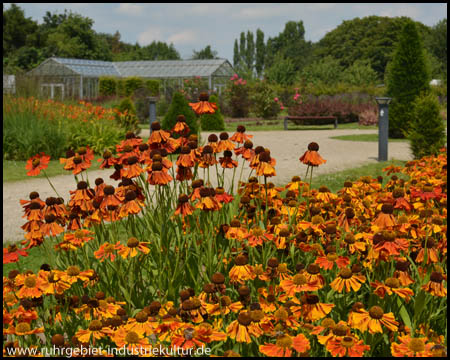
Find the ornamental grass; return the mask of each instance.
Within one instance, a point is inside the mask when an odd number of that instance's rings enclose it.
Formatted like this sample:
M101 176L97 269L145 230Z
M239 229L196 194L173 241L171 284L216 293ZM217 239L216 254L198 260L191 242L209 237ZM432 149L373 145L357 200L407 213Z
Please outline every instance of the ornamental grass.
M404 167L385 167L387 183L367 176L353 182L347 181L337 193L331 193L325 185L315 190L308 181L296 175L286 186L275 186L269 179L276 175L276 161L263 143L254 147L243 125L233 134L210 135L206 146L199 146L196 136L187 137L182 118L171 131L162 130L158 123L152 123L152 134L147 143L132 133L100 158L101 168L115 169L110 178L89 179L89 168L94 160L92 151L87 145L69 153L60 162L76 180L67 203L58 195L41 200L38 189L32 189L29 198L20 200L27 222L23 225L24 237L22 243L4 249L4 263L16 263L18 268L3 277L4 356L18 349L34 349L39 356L42 347L76 348L85 347L124 347L130 351L177 347L185 350L206 347L216 356L444 356L447 344L447 195L447 152L408 162ZM321 165L324 161L317 152L320 145L312 142L297 164L299 173ZM42 247L47 255L37 273L21 267L21 259L34 246ZM32 177L45 168L46 154L31 157L26 169ZM251 168L250 176L243 181L240 167ZM230 186L225 184L225 177L232 179Z

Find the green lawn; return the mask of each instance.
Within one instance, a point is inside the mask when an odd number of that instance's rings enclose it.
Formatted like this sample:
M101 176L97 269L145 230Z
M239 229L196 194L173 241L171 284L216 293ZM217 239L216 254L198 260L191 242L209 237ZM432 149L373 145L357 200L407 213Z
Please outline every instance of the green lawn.
M39 175L32 177L26 176L27 170L25 169L26 161L21 161L3 160L3 182L9 182L18 181L35 178L45 178L43 170ZM45 171L48 177L56 176L61 175L70 175L72 172L63 169L64 164L60 164L59 160L50 160L48 167ZM92 167L88 170L98 170L101 163L97 161L98 156L92 162Z
M261 120L259 126L255 121L241 122L236 122L232 123L228 122L225 122L226 131L231 132L235 132L238 125L244 125L248 131L277 131L284 130L284 120ZM289 121L288 126L288 131L293 130L334 130L334 125L296 125ZM363 126L356 123L349 123L345 124L340 124L336 130L358 129L371 130L375 130L378 128L375 126Z
M382 171L382 169L390 165L401 166L405 165L405 161L396 161L380 162L366 165L330 174L322 175L313 178L312 184L313 188L317 188L322 185L326 185L332 192L335 192L342 188L345 181L348 180L354 181L363 176L369 175L375 178L380 175L383 176L383 185L390 179ZM35 272L39 270L40 266L44 263L45 253L44 249L40 247L30 249L29 256L21 259L20 264L22 271L25 269L29 269ZM18 269L18 264L16 263L3 265L3 272L6 274L13 269ZM401 174L396 174L398 177L406 179L405 175ZM2 246L6 247L9 244L5 244Z
M342 140L347 141L359 141L374 142L378 142L378 134L356 134L352 135L346 135L329 137L332 139ZM405 139L389 139L389 142L406 142L409 140Z

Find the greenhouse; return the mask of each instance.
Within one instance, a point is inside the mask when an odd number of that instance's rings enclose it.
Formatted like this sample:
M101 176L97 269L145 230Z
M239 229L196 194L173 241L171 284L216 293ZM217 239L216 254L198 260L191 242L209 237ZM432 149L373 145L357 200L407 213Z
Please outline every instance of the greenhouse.
M209 89L221 92L227 81L235 72L227 59L193 60L142 61L134 61L112 62L93 60L72 59L52 57L46 60L38 66L27 73L28 77L33 77L42 95L46 97L62 99L66 97L75 98L93 98L99 95L99 78L103 76L110 76L122 78L135 77L146 79L160 79L164 92L166 87L175 83L179 88L183 88L184 79L200 78L207 80Z

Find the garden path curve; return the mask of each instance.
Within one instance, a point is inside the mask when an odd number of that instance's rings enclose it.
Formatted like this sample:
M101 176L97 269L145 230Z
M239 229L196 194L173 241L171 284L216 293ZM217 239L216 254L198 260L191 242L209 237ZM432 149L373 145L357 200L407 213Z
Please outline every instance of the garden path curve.
M299 158L306 150L309 143L315 140L320 146L319 153L327 162L314 171L315 175L330 173L359 166L377 161L378 151L378 142L359 142L330 139L331 136L342 135L377 133L377 130L367 130L349 129L347 130L317 130L279 131L260 131L252 133L254 146L261 145L269 148L277 163L275 167L277 175L272 181L277 184L285 184L295 175L304 176L306 167L299 162ZM22 240L24 231L19 227L25 223L26 219L22 218L23 212L19 202L20 199L28 199L30 191L38 191L42 200L55 194L45 178L43 179L29 179L17 182L8 182L3 184L3 242ZM389 159L404 160L412 160L412 155L408 142L390 142L388 151ZM75 190L73 175L63 175L50 178L52 183L66 201L69 196L69 190ZM107 169L89 172L88 176L92 183L97 177L103 177L106 183L116 186L117 182L108 178L112 171ZM148 136L148 130L143 130L141 136ZM202 133L202 139L206 139L210 133ZM229 175L228 181L230 184L232 171L228 171ZM244 169L243 179L249 173ZM239 175L236 171L236 181Z

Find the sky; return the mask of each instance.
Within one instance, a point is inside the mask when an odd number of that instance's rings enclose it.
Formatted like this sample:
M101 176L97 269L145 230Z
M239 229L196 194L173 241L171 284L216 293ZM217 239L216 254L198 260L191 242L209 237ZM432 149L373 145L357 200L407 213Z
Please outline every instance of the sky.
M240 37L240 33L250 31L255 33L259 27L264 33L266 38L277 36L284 28L285 22L302 20L305 28L305 37L307 41L317 42L328 32L334 29L344 21L373 15L394 17L407 16L428 26L432 26L447 16L447 3L441 3L285 3L181 3L175 4L161 3L17 3L24 11L26 17L30 17L40 24L46 12L61 13L66 9L90 18L94 21L93 29L97 32L113 34L118 30L121 35L121 40L133 44L137 42L144 47L154 41L161 41L173 44L184 60L190 58L194 50L198 51L209 45L218 53L218 57L225 58L232 62L234 41ZM9 8L9 4L5 4L5 9Z

